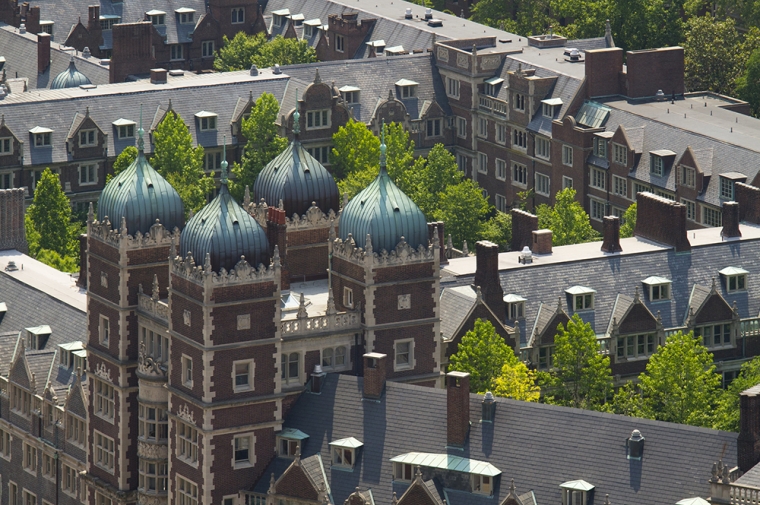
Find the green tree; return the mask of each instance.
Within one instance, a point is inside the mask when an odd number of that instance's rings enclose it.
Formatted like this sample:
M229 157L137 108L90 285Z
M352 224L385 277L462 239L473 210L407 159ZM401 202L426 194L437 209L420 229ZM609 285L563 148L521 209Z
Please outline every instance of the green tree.
M114 177L115 177L122 171L131 165L137 157L138 151L135 146L126 146L117 157L113 165L113 174L108 174L106 178L106 185Z
M209 176L205 175L203 165L204 151L202 146L192 147L193 140L188 128L180 116L170 111L156 127L153 135L155 148L150 163L175 189L179 194L183 202L186 213L198 211L206 204L207 195L214 189L213 173Z
M283 65L302 63L311 63L317 61L315 49L309 45L308 41L291 38L285 38L280 35L268 41L265 32L254 35L249 35L241 31L231 41L227 36L223 36L223 46L217 53L214 63L214 68L218 71L229 71L249 69L254 64L259 67L270 67L276 64Z
M720 393L714 421L712 427L715 429L738 432L740 427L739 423L740 419L740 396L741 392L760 383L760 357L756 357L742 365L739 375L732 381L728 387Z
M585 323L575 313L566 326L559 324L554 340L553 367L549 372L541 372L539 382L547 395L544 400L548 403L592 410L603 410L608 397L612 392L613 384L609 357L600 353L600 345L590 323Z
M288 140L278 134L278 128L275 123L279 110L279 104L274 95L264 92L256 101L252 108L248 118L243 119L242 126L242 134L246 141L245 147L242 155L241 163L234 163L231 170L235 177L230 183L231 194L242 201L246 185L252 187L261 170L287 147Z
M760 49L756 49L750 57L743 75L737 79L736 86L738 96L749 103L751 107L753 116L760 116Z
M713 91L719 93L733 95L735 82L743 70L742 46L740 36L736 29L734 20L730 18L722 21L708 16L694 17L687 21L684 42L685 85L689 91Z
M487 240L499 245L500 251L507 251L511 242L512 234L512 223L511 214L497 211L495 215L484 223L480 236L481 240Z
M471 246L480 239L485 217L488 213L489 207L487 200L483 196L481 190L473 180L463 178L459 183L448 185L440 195L440 206L433 214L433 219L437 221L444 221L446 228L446 233L451 235L455 245L462 244L465 240Z
M493 393L495 396L506 397L521 401L538 402L540 398L541 389L536 382L536 372L530 369L522 362L517 357L511 348L507 354L507 360L504 364L499 375L493 381Z
M641 417L698 426L708 427L712 426L713 413L717 402L721 379L716 372L712 354L691 331L687 334L679 332L667 338L665 345L659 347L649 360L645 372L639 375L639 385L640 395L636 400L632 385L622 392L626 397L621 399L615 398L615 411L621 411L623 405L631 414Z
M367 127L365 123L355 121L352 117L345 126L341 126L333 136L333 146L331 159L332 163L331 169L335 178L341 180L346 178L350 174L379 166L380 146L380 141Z
M634 201L634 203L630 205L623 215L621 220L620 231L620 237L623 238L633 237L636 223L637 215L637 205Z
M598 233L591 227L590 219L579 202L575 200L575 189L567 188L555 194L555 203L554 207L543 204L539 205L536 209L539 228L546 228L552 230L552 241L554 246L582 243L598 239Z
M510 354L516 359L513 351L496 331L491 322L481 319L477 319L473 329L467 332L462 338L457 348L457 352L450 357L448 370L470 373L470 391L474 393L483 393L494 388L494 380L501 375L503 367L510 359Z
M676 45L683 40L683 24L681 12L684 2L667 0L615 0L610 3L609 16L613 36L616 46L621 47L626 51L671 46ZM667 94L672 90L662 90Z

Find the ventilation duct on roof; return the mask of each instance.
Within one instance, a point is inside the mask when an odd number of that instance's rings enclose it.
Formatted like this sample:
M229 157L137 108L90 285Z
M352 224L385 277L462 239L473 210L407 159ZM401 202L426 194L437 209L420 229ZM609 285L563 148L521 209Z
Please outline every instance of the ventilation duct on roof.
M628 448L628 459L641 460L643 454L644 442L645 440L640 431L636 429L634 429L630 437L627 439L626 444Z
M411 8L406 8L405 13L405 19L412 19L413 17Z
M493 394L489 391L486 393L482 402L482 412L481 423L493 423L496 404Z
M424 19L429 21L430 20L433 18L432 9L428 8L425 10Z

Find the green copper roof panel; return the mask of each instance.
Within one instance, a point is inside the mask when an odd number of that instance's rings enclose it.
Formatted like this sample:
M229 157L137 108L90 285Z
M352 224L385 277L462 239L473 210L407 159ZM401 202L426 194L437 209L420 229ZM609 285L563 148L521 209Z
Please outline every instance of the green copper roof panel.
M82 73L77 70L73 57L72 57L68 68L55 77L51 84L51 89L59 89L76 87L92 84L89 78L88 78Z
M576 116L576 122L581 125L591 128L597 128L602 127L606 123L610 113L610 108L594 102L585 102L581 107Z
M410 464L414 466L420 466L487 476L496 476L502 473L499 469L489 463L472 459L446 454L436 454L412 452L391 458L391 462Z
M275 435L280 437L290 439L301 440L308 439L309 435L297 429L291 428L285 428L280 432Z
M295 140L280 154L265 167L254 182L254 194L256 203L262 198L271 206L277 206L282 199L286 216L290 217L294 214L304 215L314 202L325 214L331 209L337 213L339 209L339 192L334 179L327 169L323 166L305 150L299 141Z

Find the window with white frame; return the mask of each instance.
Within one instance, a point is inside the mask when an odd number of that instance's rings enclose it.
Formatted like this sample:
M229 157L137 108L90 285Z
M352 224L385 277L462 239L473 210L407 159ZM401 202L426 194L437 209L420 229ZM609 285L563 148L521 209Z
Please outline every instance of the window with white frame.
M725 277L726 283L726 288L727 292L742 291L746 289L748 271L734 267L729 267L719 272Z
M10 505L19 505L18 486L13 482L9 482L9 501Z
M696 172L694 168L689 167L681 165L679 171L679 183L684 186L694 188L696 183Z
M468 157L461 153L457 153L456 156L457 166L458 170L462 172L466 172L467 167L467 163Z
M286 354L282 354L281 357L282 362L281 365L281 377L283 384L300 384L300 353L296 352Z
M7 155L12 154L13 144L13 139L10 137L0 138L0 155Z
M543 159L550 160L551 144L550 140L544 137L536 136L535 151L536 156Z
M655 194L661 197L665 198L669 200L673 201L677 200L674 194L660 189L659 188L655 188Z
M172 44L170 47L170 59L174 61L183 59L183 46L180 44Z
M498 194L495 194L495 205L497 210L501 212L507 212L508 209L507 204L506 197L502 195Z
M201 131L208 131L217 129L217 115L204 115L199 118L200 127Z
M664 161L662 157L650 153L650 173L656 176L662 176L664 172Z
M607 149L607 139L600 137L594 137L594 155L602 158L606 158L607 154L606 155Z
M161 363L168 359L168 339L167 335L161 332L156 332L144 326L141 326L141 342L144 346L144 349L146 356L150 357L155 361Z
M594 309L594 298L596 291L590 288L582 286L574 286L565 291L570 295L572 300L572 307L575 311L590 310Z
M114 416L114 390L112 386L100 379L93 379L93 386L95 393L95 411L98 416L112 420Z
M34 134L35 147L51 146L51 132L44 132L42 133L38 133Z
M234 459L234 466L237 468L244 467L248 467L252 465L252 458L253 454L252 445L253 447L252 435L248 434L249 435L242 435L234 437L233 441Z
M527 166L513 161L512 166L512 183L517 186L526 187L527 185Z
M488 174L487 155L483 153L478 153L478 173Z
M341 34L336 34L335 37L335 47L336 51L340 52L344 52L345 50L345 41L344 36L340 35Z
M325 109L323 110L317 110L307 111L307 118L306 125L307 129L313 129L330 128L330 110Z
M344 287L343 292L343 305L347 308L354 308L353 289L348 287Z
M9 431L0 429L0 456L4 458L9 459L11 455L11 437Z
M134 124L127 124L123 125L119 125L117 128L118 136L119 139L123 139L134 138Z
M426 137L437 137L442 135L441 122L440 117L435 119L430 119L426 121Z
M523 150L527 148L527 134L523 129L513 128L512 143L515 148L523 149Z
M140 459L139 470L139 478L138 487L143 491L148 492L163 493L167 491L168 464L165 462Z
M394 462L393 472L393 476L394 480L401 481L407 481L411 482L413 480L414 476L413 466L410 463Z
M564 165L571 166L573 165L573 148L568 145L562 145L562 161Z
M550 177L546 175L537 172L535 175L535 193L545 196L550 196Z
M461 117L457 117L456 123L457 125L457 136L460 138L466 138L467 134L467 121L465 118Z
M539 348L538 365L538 370L550 370L553 366L553 346L544 346Z
M109 497L99 492L95 492L96 498L96 505L112 505L112 501Z
M345 103L350 104L354 104L359 103L359 96L360 90L352 90L350 91L341 91L341 94Z
M627 165L628 160L627 155L627 147L613 142L613 161L618 164Z
M300 448L300 440L295 438L281 437L277 436L278 442L277 446L278 450L278 455L285 457L293 457L299 452Z
M412 98L417 95L416 94L416 89L417 85L399 85L400 90L402 99L403 98Z
M209 58L214 56L215 46L215 42L212 40L202 41L202 58Z
M37 448L30 444L24 441L23 446L23 468L35 474L37 470Z
M194 483L178 475L177 480L178 499L177 501L178 505L198 505L198 488Z
M394 342L394 371L411 369L414 368L413 345L413 339L407 339L405 340L398 340Z
M562 179L562 187L563 191L564 189L573 188L573 180L571 177L563 176Z
M80 130L79 135L79 143L80 147L91 147L96 145L96 130L92 129L86 130Z
M193 387L193 362L192 358L186 355L183 355L181 360L182 370L182 380L185 386L191 388Z
M163 13L157 14L159 13L151 15L150 16L152 24L157 26L161 26L165 25L165 13Z
M496 158L495 162L496 166L496 178L500 180L506 180L507 176L507 162L504 160Z
M672 282L667 278L655 276L650 276L642 281L645 286L649 296L650 301L656 301L669 300L671 297L671 286Z
M100 315L99 320L99 336L100 344L107 347L109 345L110 335L110 320L106 316Z
M554 118L555 106L551 104L543 103L542 106L542 112L543 116L549 118Z
M101 30L112 30L114 24L116 24L120 23L120 19L117 15L117 17L111 17L103 19L101 16L100 22Z
M709 227L714 227L721 226L722 222L722 216L720 211L706 206L702 206L702 224Z
M515 92L513 95L513 108L516 110L520 111L524 111L525 109L525 95L518 93Z
M190 24L194 22L194 12L181 12L179 18L180 16L180 24Z
M29 417L31 413L31 399L32 401L31 393L14 384L10 384L9 387L11 391L11 410L15 411L16 413L25 417Z
M198 431L196 427L179 420L177 422L177 436L178 456L184 460L191 463L196 463L198 460Z
M333 348L326 348L322 350L322 368L328 370L345 368L347 364L347 350L345 346L338 346Z
M0 189L10 189L14 188L14 172L7 172L0 174Z
M168 418L166 410L158 407L140 404L139 407L139 423L138 434L141 439L147 440L155 442L168 439Z
M42 33L46 33L52 36L53 34L54 22L52 21L40 21L39 26L40 24L40 32Z
M627 198L628 196L628 189L627 180L628 179L614 175L612 176L613 186L613 190L614 194Z
M686 208L686 216L688 220L693 221L697 221L696 212L696 203L690 200L681 198L681 202Z
M62 464L61 466L62 470L61 487L64 492L70 495L75 495L76 491L76 481L77 473L75 469L66 464Z
M454 78L446 77L447 92L447 96L454 98L459 98L460 88L460 81Z
M515 320L520 319L524 317L524 312L525 300L521 301L515 301L507 303L507 312L510 320Z
M492 493L492 487L493 481L491 476L472 474L471 477L471 481L472 489L473 493L481 494L490 496Z
M481 117L479 118L478 119L478 135L481 137L487 137L488 133L488 122L487 118Z
M66 440L71 443L83 447L85 446L86 426L85 421L67 412L66 419Z
M97 177L98 173L98 164L85 164L79 166L79 185L89 185L96 184L98 179Z
M603 220L605 213L605 203L599 200L591 198L590 201L590 211L591 209L590 218L599 221Z
M338 447L334 446L332 449L332 465L337 467L348 468L353 468L354 462L355 461L354 454L354 449L350 448L342 447Z
M633 184L633 189L634 199L638 193L643 192L649 192L650 190L650 186L635 182Z
M237 361L233 363L234 387L235 391L247 391L253 389L254 368L254 364L252 360L248 360L244 361Z
M703 344L706 348L731 344L731 322L726 322L721 324L714 324L696 327L694 330L694 336L701 338Z
M497 124L496 129L496 139L498 143L505 144L507 141L507 126L505 125Z
M591 168L590 181L590 186L597 189L606 190L606 172L603 170L595 168Z
M733 200L734 196L734 181L726 177L720 176L720 198L722 199Z
M245 8L233 8L231 11L231 24L237 24L244 23L245 19Z
M629 335L618 337L616 355L620 359L632 359L647 356L651 356L656 350L656 334L641 334L639 335Z
M324 165L329 164L329 156L331 148L330 146L319 146L307 148L307 152L319 162Z
M97 431L94 432L95 444L95 464L100 467L112 473L114 469L114 440Z
M33 493L25 489L23 491L23 505L37 505L37 496Z

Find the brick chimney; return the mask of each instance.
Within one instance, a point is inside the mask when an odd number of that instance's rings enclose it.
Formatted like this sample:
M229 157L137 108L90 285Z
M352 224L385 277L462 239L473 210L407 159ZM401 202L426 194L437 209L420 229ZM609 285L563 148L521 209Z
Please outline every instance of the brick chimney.
M532 232L538 229L538 217L520 209L511 209L512 225L512 238L510 248L513 251L520 251L526 246L531 248L533 239Z
M326 375L320 364L315 365L313 373L311 375L311 383L310 392L316 394L321 394L321 391Z
M96 31L100 29L100 5L90 5L89 8L88 24L87 27L90 32Z
M440 256L440 265L448 264L448 260L446 257L446 250L444 240L445 236L444 231L444 222L440 221L428 223L429 240L433 240L435 227L438 231L439 248Z
M684 48L677 46L636 51L627 51L626 56L625 88L622 93L630 98L653 97L660 90L668 97L684 94L684 80L685 66L684 59Z
M267 226L266 230L270 248L270 255L272 255L275 246L278 246L282 266L281 271L281 275L282 289L286 290L290 288L289 279L289 271L287 267L287 234L286 215L285 210L277 207L268 207L267 212Z
M0 190L0 250L10 250L14 249L23 253L28 253L28 244L26 239L24 221L25 209L24 190L20 188L14 189Z
M159 84L167 82L167 70L162 68L154 68L150 70L150 82L153 84Z
M739 214L740 216L739 205L737 202L732 201L730 202L724 202L722 206L722 227L721 236L725 238L740 237L742 236L739 226Z
M760 188L755 187L745 183L739 182L734 182L734 190L736 202L739 204L739 222L744 221L756 224L760 224Z
M673 246L677 252L690 251L691 246L688 240L686 230L686 209L684 205L647 192L642 192L637 194L637 220L634 235L667 245Z
M37 34L41 32L41 26L40 22L41 18L40 7L38 6L28 7L24 20L27 32L31 34Z
M489 241L478 241L476 244L476 270L474 280L474 284L480 287L484 301L500 319L505 315L505 308L503 299L504 295L498 272L499 251L497 245Z
M594 50L589 50L585 52L585 69L587 96L592 97L614 95L620 94L620 76L623 71L623 49L614 47Z
M386 376L386 362L387 354L374 353L368 353L363 355L364 363L364 374L363 397L369 399L379 399L382 395L385 388Z
M45 32L37 34L38 39L37 44L38 68L38 73L41 74L47 70L50 64L51 56L51 36Z
M620 243L620 222L619 217L613 216L605 216L603 219L603 241L601 249L603 252L612 253L621 252L622 250Z
M469 373L454 371L446 374L447 400L447 445L454 447L463 447L467 438L470 425L469 398Z
M533 240L531 251L535 254L552 254L552 231L548 229L542 229L540 230L536 230L532 232Z
M760 460L760 385L757 385L742 392L740 396L740 431L737 441L737 460L739 468L742 472L746 472L756 465Z

